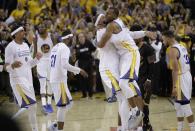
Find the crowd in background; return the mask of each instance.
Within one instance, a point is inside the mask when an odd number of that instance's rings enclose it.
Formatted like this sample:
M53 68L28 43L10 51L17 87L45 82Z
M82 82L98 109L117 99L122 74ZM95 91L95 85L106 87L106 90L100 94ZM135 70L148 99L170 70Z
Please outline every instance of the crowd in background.
M90 76L87 79L80 76L75 77L71 74L69 74L69 86L71 91L76 91L81 90L83 94L83 98L87 96L92 97L93 92L102 91L103 89L98 69L98 50L93 45L93 41L95 38L94 21L98 13L105 13L108 7L114 6L120 9L120 17L129 29L133 26L139 25L143 30L156 31L158 32L158 37L154 39L144 38L142 42L146 43L154 48L156 59L154 63L154 69L152 79L152 93L154 97L159 96L169 96L171 93L171 75L169 70L166 65L166 57L165 59L166 48L163 43L160 33L168 29L174 31L177 39L180 43L187 47L190 57L191 71L193 78L193 93L195 96L195 20L195 11L193 8L195 5L195 0L17 0L0 0L0 64L4 64L4 52L5 48L12 39L10 35L10 29L13 23L20 22L24 25L26 32L26 41L33 50L33 40L36 34L37 27L40 23L44 23L47 27L48 31L52 33L58 42L58 38L64 30L69 29L75 35L71 49L71 63L76 65L86 70ZM0 73L0 94L6 94L11 97L12 97L8 73L4 71ZM34 86L37 93L39 92L39 85L36 77L34 74Z

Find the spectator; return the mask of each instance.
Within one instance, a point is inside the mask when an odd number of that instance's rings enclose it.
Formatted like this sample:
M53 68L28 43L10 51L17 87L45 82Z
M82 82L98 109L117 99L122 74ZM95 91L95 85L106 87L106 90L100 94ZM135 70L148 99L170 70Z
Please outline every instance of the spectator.
M78 43L75 48L76 50L76 57L78 61L78 66L83 69L88 73L89 77L87 78L85 78L81 76L79 76L79 81L80 85L79 85L82 91L82 98L86 98L88 95L91 99L92 97L92 71L93 73L92 66L93 68L92 64L93 62L92 51L93 53L96 49L90 41L86 39L86 37L84 33L79 33L78 36Z
M9 31L5 29L7 28L3 27L2 31L0 31L0 65L4 65L5 63L5 49L8 44L10 40L10 38ZM5 71L1 72L0 73L0 92L4 92L5 94L9 96L9 101L12 102L13 102L13 97L12 93L11 88L9 77L9 74Z
M153 39L151 43L151 45L153 48L155 52L155 58L156 56L155 60L156 59L153 66L154 73L152 77L152 96L155 97L159 95L160 95L161 91L161 87L160 83L161 79L161 72L160 59L161 55L160 57L160 52L162 48L162 42L160 41L160 37L159 33L156 37L156 38Z
M9 24L15 21L19 22L19 20L20 22L25 14L26 10L24 9L24 5L20 2L18 2L17 9L13 10L11 14L7 20L6 21L7 24Z

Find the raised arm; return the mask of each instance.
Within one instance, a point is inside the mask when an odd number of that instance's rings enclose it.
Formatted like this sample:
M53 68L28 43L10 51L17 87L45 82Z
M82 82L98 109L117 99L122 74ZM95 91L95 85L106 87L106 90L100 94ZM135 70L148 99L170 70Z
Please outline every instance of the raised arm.
M98 46L99 48L103 48L111 37L114 31L115 25L114 27L114 23L110 23L110 25L109 23L106 29L106 31L103 35L100 41L99 40Z

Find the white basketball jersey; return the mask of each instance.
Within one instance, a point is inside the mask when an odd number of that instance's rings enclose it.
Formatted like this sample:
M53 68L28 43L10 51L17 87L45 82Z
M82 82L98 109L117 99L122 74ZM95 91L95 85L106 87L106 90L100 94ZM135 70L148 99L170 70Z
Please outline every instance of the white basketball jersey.
M117 34L114 34L112 35L113 39L112 37L112 42L113 42L115 47L117 48L119 55L121 55L130 51L130 47L132 49L138 49L138 46L137 48L136 44L130 34L129 30L124 24L121 19L117 18L119 19L114 20L114 22L115 22L121 27L122 31Z
M178 57L179 65L179 74L182 74L187 72L190 71L190 60L188 56L188 53L186 48L180 44L176 43L178 44L175 44L171 47L173 48L177 48L179 52L179 59Z
M32 77L31 66L29 62L32 60L32 57L31 57L29 48L27 44L23 42L22 44L17 44L13 39L13 41L9 43L5 50L5 63L9 63L11 64L16 61L20 61L22 64L22 66L18 68L16 68L11 72L10 73L10 77L11 81L20 84L30 84L32 87Z
M42 59L46 59L49 60L50 53L52 46L53 48L53 43L51 38L51 34L49 32L48 35L46 39L41 38L39 34L37 34L37 49L38 47L37 51L42 53L43 54L43 58L42 56L41 61ZM41 48L45 45L47 45L49 48L49 52L45 53L43 52Z
M113 21L116 22L121 28L122 29L127 28L123 22L120 18L118 18L115 20Z
M59 43L53 47L51 51L50 58L50 64L51 68L50 73L50 81L51 83L60 82L67 81L67 70L65 69L63 69L62 65L63 61L61 61L61 55L63 54L62 52L66 53L67 57L67 59L69 59L70 53L70 51L68 47L63 43Z
M112 36L109 41L107 43L103 48L100 48L99 55L100 53L100 57L99 70L101 71L110 70L114 69L112 70L118 70L119 58L119 54L118 56L117 51L113 44L114 43L109 42L112 41ZM98 43L101 39L106 30L106 28L102 28L104 29L99 29L97 32L97 41Z

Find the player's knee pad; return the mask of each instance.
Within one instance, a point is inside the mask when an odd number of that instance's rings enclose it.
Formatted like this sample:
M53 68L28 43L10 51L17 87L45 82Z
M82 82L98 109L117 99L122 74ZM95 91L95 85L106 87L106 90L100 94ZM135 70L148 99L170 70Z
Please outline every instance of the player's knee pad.
M64 122L67 109L66 111L66 107L58 107L57 114L57 121L60 122Z
M190 104L184 104L186 105L181 105L181 107L186 118L187 117L188 117L192 115L193 114L191 108Z
M179 117L184 117L184 113L181 106L183 106L179 103L175 102L174 104L176 112L176 116Z
M40 86L40 94L46 94L46 78L41 78L40 80L39 78Z
M135 94L129 85L129 82L128 81L130 80L126 79L120 79L119 84L120 88L121 88L123 93L126 98L131 98L135 96Z

